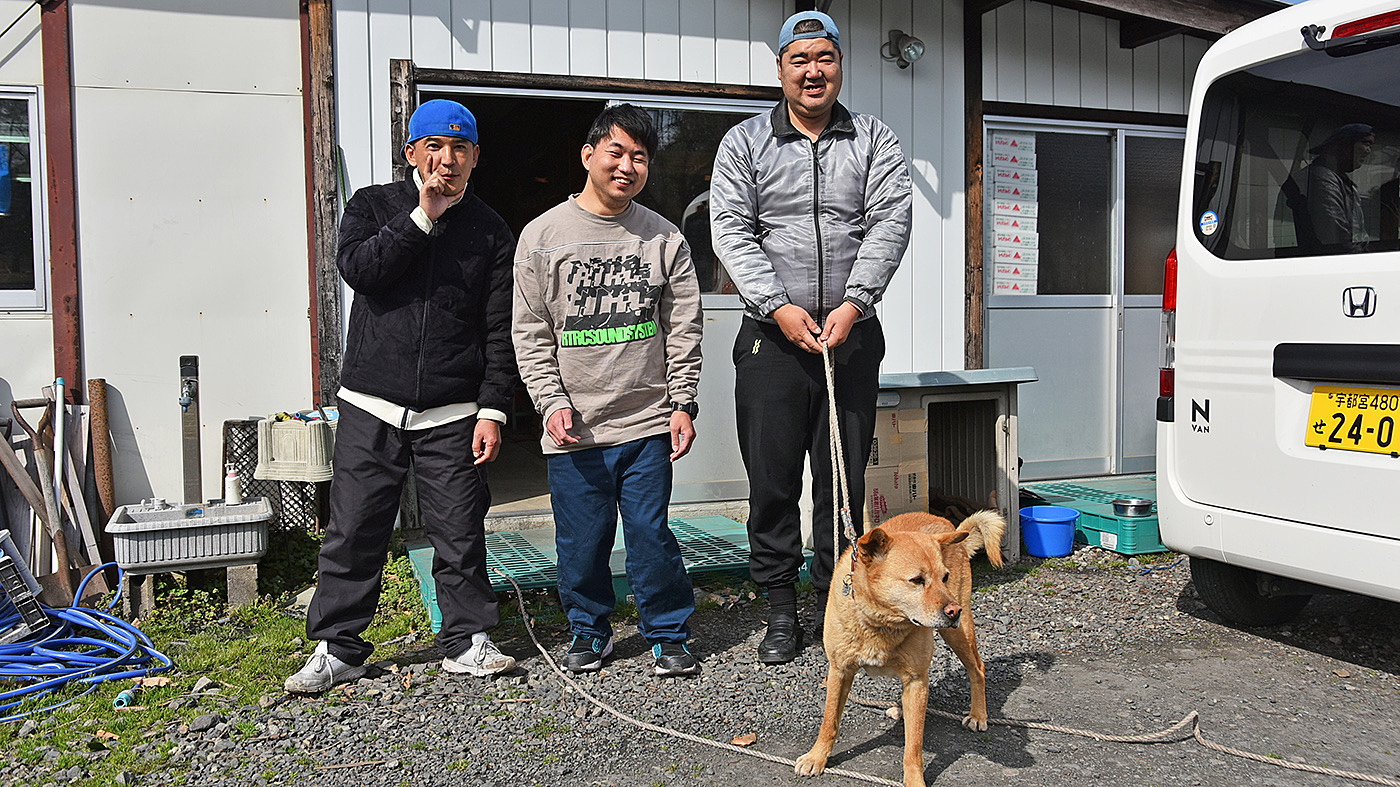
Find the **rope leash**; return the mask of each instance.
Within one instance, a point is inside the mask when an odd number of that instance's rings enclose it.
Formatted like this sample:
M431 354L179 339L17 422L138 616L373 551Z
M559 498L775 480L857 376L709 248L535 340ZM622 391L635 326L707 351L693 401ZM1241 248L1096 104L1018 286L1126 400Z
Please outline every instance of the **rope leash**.
M1374 775L1315 766L1272 758L1216 743L1205 738L1200 729L1199 713L1193 711L1171 727L1157 732L1137 735L1113 735L1041 722L1002 718L988 718L988 725L1034 729L1087 738L1103 742L1130 744L1175 743L1191 739L1208 749L1221 753L1289 769L1394 787L1400 787L1400 781ZM795 760L683 732L637 719L594 697L559 667L536 636L523 600L523 593L513 577L494 568L490 569L506 579L514 589L525 630L539 653L561 681L589 702L623 722L648 731L790 767L796 766ZM850 770L828 767L822 773L884 785L902 787L902 783ZM884 711L898 706L851 696L849 701L854 704ZM930 708L925 715L951 720L960 725L964 715ZM1191 735L1181 734L1189 726Z
M1107 742L1130 744L1173 743L1188 739L1180 733L1190 725L1192 738L1208 749L1255 761L1301 771L1335 776L1394 787L1400 787L1400 781L1364 774L1283 761L1214 743L1201 735L1198 712L1193 711L1171 727L1154 733L1128 736L1107 734L1031 721L999 718L988 718L989 725L1045 730ZM592 704L618 719L641 729L710 747L792 767L796 765L795 760L687 733L642 721L626 714L590 694L557 665L537 638L524 604L522 592L515 579L492 567L493 572L504 577L514 588L522 622L532 642L545 661L564 684ZM854 544L857 538L849 508L850 502L835 394L834 373L828 345L822 341L822 351L828 396L829 416L828 430L831 460L836 481L833 485L833 510L840 513L842 528L833 527L833 567L840 554L840 538L843 532L849 543ZM902 787L902 783L854 771L828 767L823 773L884 785ZM960 725L964 715L928 708L925 715L952 720ZM851 696L848 700L853 704L882 709L899 707ZM848 578L844 593L854 593ZM852 552L852 573L856 555Z
M821 344L828 403L828 430L831 464L835 478L832 486L833 498L833 512L838 512L843 526L839 529L833 525L832 532L833 549L832 553L833 575L835 572L835 564L841 553L840 537L843 533L850 544L854 545L858 537L854 527L850 507L851 503L839 425L839 414L835 396L834 369L828 344L823 340ZM856 552L853 548L851 570L843 584L843 595L852 596L855 591L850 582L855 568Z
M626 723L642 729L730 752L742 754L775 763L794 767L797 761L728 743L690 734L637 719L596 698L576 682L553 660L535 634L523 601L523 593L514 578L492 567L493 572L506 578L515 590L518 606L526 632L545 661L564 684L595 706ZM902 783L857 772L828 767L824 772L877 784L902 787Z
M1198 712L1192 711L1171 727L1157 732L1138 735L1111 735L1039 722L1000 718L988 718L989 725L1036 729L1082 737L1104 742L1135 744L1175 743L1193 739L1204 747L1217 752L1289 769L1396 787L1400 787L1400 781L1373 775L1291 762L1261 755L1210 741L1201 732ZM876 709L898 708L901 706L864 699L852 696L849 702ZM962 715L928 708L927 715L961 722ZM1180 734L1189 727L1190 734Z

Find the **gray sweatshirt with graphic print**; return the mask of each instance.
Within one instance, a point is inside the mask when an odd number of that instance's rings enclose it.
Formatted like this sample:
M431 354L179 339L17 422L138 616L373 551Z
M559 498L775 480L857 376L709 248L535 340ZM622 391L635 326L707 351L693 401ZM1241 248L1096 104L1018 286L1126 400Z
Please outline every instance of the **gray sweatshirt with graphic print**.
M521 376L537 411L545 418L566 406L575 410L573 434L581 439L576 445L556 446L546 431L541 442L546 455L592 447L616 445L669 431L671 404L695 402L701 365L702 320L699 287L688 247L678 228L651 210L634 202L617 217L599 216L581 208L573 196L525 226L518 244L514 268L513 339Z

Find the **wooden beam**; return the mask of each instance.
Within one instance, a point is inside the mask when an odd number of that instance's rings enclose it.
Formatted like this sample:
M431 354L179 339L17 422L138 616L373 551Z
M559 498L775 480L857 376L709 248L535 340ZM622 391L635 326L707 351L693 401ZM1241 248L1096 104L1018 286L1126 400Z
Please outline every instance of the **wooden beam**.
M1062 6L1083 12L1122 20L1136 18L1175 25L1193 34L1209 37L1218 37L1246 23L1286 6L1273 0L1045 0L1048 4Z
M335 404L343 352L341 289L337 265L339 188L334 101L332 34L332 12L330 0L302 0L304 113L307 129L307 179L311 334L313 402L321 407Z
M561 75L549 75L419 68L413 70L409 80L418 85L466 85L506 89L522 88L576 91L610 92L632 94L686 95L748 99L776 102L783 96L778 86L768 87L731 84L626 79Z
M50 269L50 280L55 376L65 378L65 399L76 404L82 403L86 386L83 375L82 327L76 209L77 205L73 121L70 18L68 0L58 0L41 5L41 34L43 79L44 149L46 154Z
M964 366L969 370L984 368L984 278L983 219L984 204L983 181L984 151L982 13L970 13L965 16L963 25L965 154L966 158L965 175L966 208L965 225L965 311Z
M1176 114L1074 107L1063 107L1047 105L1004 102L984 102L983 110L986 115L1021 117L1045 120L1060 120L1099 123L1117 125L1143 125L1185 128L1187 116Z
M401 59L393 59L389 61L390 71L390 131L391 159L394 163L395 176L406 175L407 162L403 155L403 150L408 137L408 127L410 118L417 105L415 71L411 60Z
M1181 33L1187 32L1186 28L1167 22L1163 22L1135 17L1128 19L1120 20L1119 27L1120 47L1124 49L1133 49Z
M1013 0L967 0L964 7L964 13L968 19L974 16L978 17L1003 5L1009 4Z

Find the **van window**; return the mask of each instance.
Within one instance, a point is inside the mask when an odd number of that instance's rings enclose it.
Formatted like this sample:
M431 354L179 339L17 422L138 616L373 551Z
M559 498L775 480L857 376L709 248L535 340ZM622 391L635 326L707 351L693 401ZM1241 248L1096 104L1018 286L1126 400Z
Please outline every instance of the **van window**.
M1199 241L1220 259L1241 260L1308 255L1364 253L1400 249L1400 81L1400 47L1389 47L1341 57L1309 49L1218 78L1207 90L1200 116L1199 146L1196 155L1192 222Z

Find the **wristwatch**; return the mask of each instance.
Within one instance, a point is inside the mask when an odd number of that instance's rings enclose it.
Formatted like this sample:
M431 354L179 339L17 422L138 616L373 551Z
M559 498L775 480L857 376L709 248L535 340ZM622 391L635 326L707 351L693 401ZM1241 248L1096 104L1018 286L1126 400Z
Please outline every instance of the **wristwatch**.
M693 401L686 403L671 403L671 412L682 412L688 414L693 421L698 415L698 403Z

